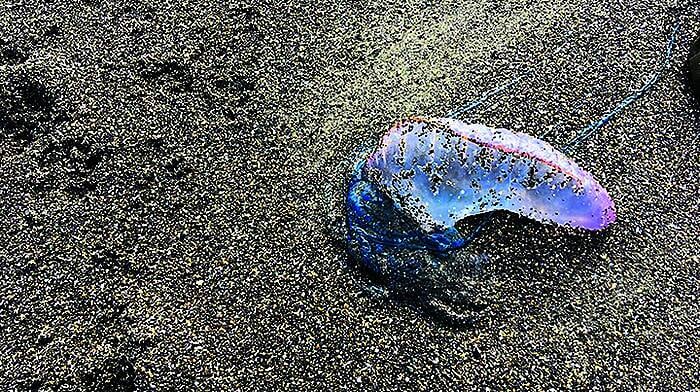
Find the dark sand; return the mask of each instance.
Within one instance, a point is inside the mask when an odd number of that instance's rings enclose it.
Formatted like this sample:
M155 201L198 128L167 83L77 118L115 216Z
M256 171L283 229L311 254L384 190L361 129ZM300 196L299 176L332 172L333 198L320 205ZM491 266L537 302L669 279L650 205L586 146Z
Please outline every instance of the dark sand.
M0 391L285 390L448 390L457 386L502 389L693 389L700 385L700 220L700 107L686 87L683 66L693 36L700 30L700 6L686 2L681 33L670 71L657 88L577 150L574 157L607 187L617 204L619 221L602 235L584 236L501 214L473 247L456 256L458 262L474 252L486 254L486 268L467 282L476 302L486 305L475 327L464 330L445 326L413 306L367 294L367 279L347 262L337 222L342 221L345 178L361 147L373 145L393 120L410 114L439 115L540 62L535 75L475 112L474 120L535 134L554 127L547 140L559 146L641 84L658 64L673 22L673 0L468 2L464 5L428 1L354 2L260 5L155 2L152 6L89 0L68 7L61 1L33 2L7 0L0 5Z

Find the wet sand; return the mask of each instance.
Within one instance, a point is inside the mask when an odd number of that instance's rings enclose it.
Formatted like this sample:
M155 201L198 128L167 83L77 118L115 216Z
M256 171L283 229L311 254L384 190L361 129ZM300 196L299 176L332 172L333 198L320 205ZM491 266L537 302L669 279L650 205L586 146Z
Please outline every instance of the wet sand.
M485 306L473 328L453 328L427 316L415 306L372 294L367 278L347 261L342 235L345 182L352 163L374 144L393 121L408 115L441 115L531 67L534 74L474 112L472 120L533 134L551 130L546 139L559 147L643 83L659 64L677 10L672 1L539 1L457 3L420 1L247 4L132 4L128 2L8 2L0 7L0 217L0 389L24 391L273 390L332 390L569 389L693 389L700 378L700 223L700 106L686 86L683 65L700 25L700 5L685 3L677 50L668 73L656 88L580 147L572 156L607 188L617 205L618 221L602 235L582 235L503 214L454 263L482 254L484 268L466 281L475 302Z

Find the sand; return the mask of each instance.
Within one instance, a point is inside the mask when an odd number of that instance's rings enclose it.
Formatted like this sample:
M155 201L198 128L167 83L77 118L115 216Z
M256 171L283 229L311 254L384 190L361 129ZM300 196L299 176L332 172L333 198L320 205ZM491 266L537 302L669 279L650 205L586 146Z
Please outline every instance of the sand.
M0 6L0 387L9 391L398 390L511 389L641 389L692 390L700 385L700 223L700 105L686 86L684 62L700 26L700 6L690 1L678 6L672 0L453 2L425 1L244 4L240 3L159 2L152 5L88 0L67 5L63 2L8 1ZM677 13L683 22L670 70L656 88L579 148L572 156L607 188L616 203L619 220L605 233L584 236L501 213L472 247L454 256L454 264L480 254L484 267L465 281L475 302L484 306L472 328L455 328L429 316L413 303L386 298L348 259L343 243L344 191L351 164L370 148L393 121L408 115L441 115L529 68L535 70L526 80L476 110L471 120L533 134L551 130L546 139L558 147L644 82L658 65Z

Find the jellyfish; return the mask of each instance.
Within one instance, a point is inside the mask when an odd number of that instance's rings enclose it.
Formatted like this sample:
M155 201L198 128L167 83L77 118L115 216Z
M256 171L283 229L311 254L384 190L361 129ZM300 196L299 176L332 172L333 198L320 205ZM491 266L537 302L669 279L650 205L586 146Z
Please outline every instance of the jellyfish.
M508 211L540 222L590 231L603 230L615 221L616 216L613 199L601 184L568 155L617 115L651 89L669 66L679 24L676 23L667 44L664 60L640 88L626 97L609 112L583 129L561 150L538 138L527 134L460 120L460 116L501 92L527 75L522 75L482 95L480 99L452 111L443 117L414 117L399 121L386 132L376 149L354 165L347 191L347 242L350 255L375 275L415 274L424 269L438 266L449 252L468 246L478 235L495 211ZM483 217L469 234L457 230L458 223L469 217Z
M414 117L397 123L386 133L376 150L355 166L347 197L350 240L364 264L377 274L383 270L376 256L386 254L385 264L390 267L401 265L395 251L401 249L427 250L437 254L462 247L469 242L454 226L465 218L500 210L507 211L540 221L587 230L602 230L615 221L614 203L605 188L571 159L547 143L529 135L448 118L422 118Z

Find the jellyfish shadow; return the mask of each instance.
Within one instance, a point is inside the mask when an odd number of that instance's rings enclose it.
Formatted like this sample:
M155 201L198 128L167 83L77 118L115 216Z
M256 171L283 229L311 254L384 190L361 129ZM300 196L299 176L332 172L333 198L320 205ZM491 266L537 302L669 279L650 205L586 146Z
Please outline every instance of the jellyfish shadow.
M471 283L478 281L488 274L510 279L520 279L537 274L545 260L543 256L556 249L558 260L570 260L566 265L555 265L553 269L556 273L542 278L550 283L551 290L556 290L558 277L575 275L585 263L595 259L593 255L604 241L606 233L595 233L539 223L504 211L492 213L497 229L487 229L477 238L486 221L492 218L488 213L462 219L455 228L429 233L425 232L392 201L361 175L361 167L356 167L348 183L346 222L335 222L345 227L335 230L336 246L346 252L347 267L355 272L358 285L368 297L409 307L436 323L449 328L461 330L474 328L485 318L491 304L488 298L480 298ZM498 243L500 248L513 252L518 257L508 257L509 262L496 265L490 263L488 254L495 249L483 248L493 242Z

